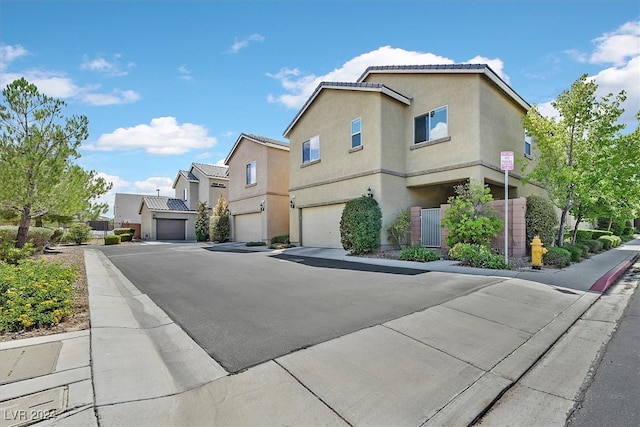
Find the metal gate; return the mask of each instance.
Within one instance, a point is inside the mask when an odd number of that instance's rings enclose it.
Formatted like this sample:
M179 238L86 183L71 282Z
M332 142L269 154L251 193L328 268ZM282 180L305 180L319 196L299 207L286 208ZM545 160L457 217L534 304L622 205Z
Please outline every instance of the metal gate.
M441 247L441 221L440 208L434 208L430 209L421 209L421 237L422 245L426 247Z

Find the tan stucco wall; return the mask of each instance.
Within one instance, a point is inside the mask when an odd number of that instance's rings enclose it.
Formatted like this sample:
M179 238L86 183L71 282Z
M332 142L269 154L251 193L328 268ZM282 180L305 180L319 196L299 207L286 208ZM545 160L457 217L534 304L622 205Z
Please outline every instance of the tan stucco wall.
M409 107L380 93L337 89L323 89L288 133L291 145L290 164L290 195L295 197L296 209L292 209L289 224L292 242L299 242L300 217L299 208L342 203L365 193L367 187L371 187L383 213L382 245L387 245L386 227L398 212L411 206L436 207L446 202L456 184L471 180L499 185L504 182L504 172L500 170L500 151L512 151L521 159L524 149L523 108L494 87L484 76L476 74L420 74L371 74L367 81L381 83L412 99ZM413 144L414 118L444 105L448 108L448 137L436 142ZM316 136L320 139L320 161L302 166L302 142ZM510 197L523 197L543 190L531 185L523 186L516 171L510 175ZM351 151L350 127L351 120L362 117L362 150Z
M260 234L262 241L269 242L273 236L289 233L289 199L288 195L289 177L289 151L277 148L269 147L243 138L238 144L229 161L229 209L232 216L254 212L261 212L262 218L262 229ZM246 185L246 165L254 161L256 162L256 183L252 185ZM264 212L260 211L260 205L264 200ZM235 227L235 221L232 221L232 227Z
M157 240L156 229L156 224L153 215L157 218L176 219L186 219L186 227L185 236L186 240L196 240L195 231L195 227L196 213L189 213L174 211L159 211L153 212L148 210L147 206L143 205L141 212L141 235L144 240Z

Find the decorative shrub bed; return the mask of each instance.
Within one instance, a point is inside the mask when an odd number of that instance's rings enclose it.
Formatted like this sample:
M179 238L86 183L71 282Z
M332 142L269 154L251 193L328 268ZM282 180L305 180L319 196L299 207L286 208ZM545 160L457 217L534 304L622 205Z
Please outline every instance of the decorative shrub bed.
M49 262L43 259L37 260L26 259L21 261L16 265L0 263L0 327L0 331L14 331L56 324L72 313L72 307L74 295L73 284L78 274L75 267Z
M415 246L407 247L401 250L398 256L398 259L401 260L423 262L428 262L433 261L440 260L440 254L433 251L422 246L417 245Z

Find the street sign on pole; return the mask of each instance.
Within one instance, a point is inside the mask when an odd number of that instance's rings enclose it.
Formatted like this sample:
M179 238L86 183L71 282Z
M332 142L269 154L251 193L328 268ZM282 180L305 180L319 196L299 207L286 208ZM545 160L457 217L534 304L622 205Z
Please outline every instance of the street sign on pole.
M514 152L512 151L505 151L501 152L501 170L505 170L505 171L514 169Z
M509 231L508 224L509 224L508 217L508 171L514 169L514 151L502 151L501 154L501 170L504 170L505 174L505 184L504 189L505 195L504 218L504 230L505 262L507 265L509 261L508 252Z

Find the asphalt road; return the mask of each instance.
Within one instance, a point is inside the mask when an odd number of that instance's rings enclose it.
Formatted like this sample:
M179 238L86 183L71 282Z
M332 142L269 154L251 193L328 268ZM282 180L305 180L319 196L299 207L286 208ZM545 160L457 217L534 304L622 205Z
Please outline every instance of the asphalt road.
M322 260L315 258L279 256L270 252L235 252L207 250L202 244L157 244L159 245L105 246L99 247L133 284L155 302L203 348L229 372L238 372L271 359L365 328L383 323L449 300L500 280L494 277L463 275L374 266L350 262Z
M607 345L606 349L598 365L595 369L595 374L584 395L584 399L578 408L572 415L567 425L572 427L633 426L640 425L640 345L640 288L637 288L627 306L614 335Z

